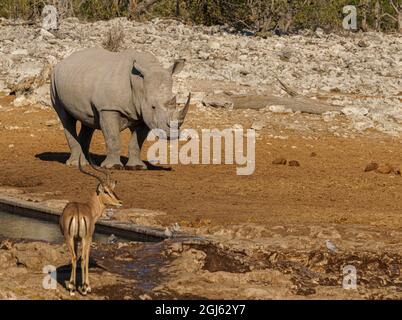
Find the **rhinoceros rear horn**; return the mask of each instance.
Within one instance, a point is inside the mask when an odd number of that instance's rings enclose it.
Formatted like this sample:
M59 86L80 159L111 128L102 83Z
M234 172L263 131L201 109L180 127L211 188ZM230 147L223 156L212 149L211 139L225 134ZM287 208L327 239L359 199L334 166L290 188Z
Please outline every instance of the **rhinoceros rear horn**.
M191 97L191 93L190 92L185 106L180 112L180 119L183 120L184 120L189 109Z

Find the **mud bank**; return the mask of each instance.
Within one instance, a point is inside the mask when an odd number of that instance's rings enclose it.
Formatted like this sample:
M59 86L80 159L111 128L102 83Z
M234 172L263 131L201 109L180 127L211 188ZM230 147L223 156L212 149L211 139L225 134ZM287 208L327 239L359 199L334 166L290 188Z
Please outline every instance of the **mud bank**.
M402 299L402 251L402 230L387 230L362 226L318 225L308 227L289 225L267 228L250 224L210 230L200 229L192 232L209 234L210 241L192 241L176 242L168 240L159 243L147 244L132 243L94 244L92 249L90 275L94 293L88 297L76 296L73 299L166 299L170 298L185 299L391 299ZM3 240L0 245L0 260L4 268L1 273L0 288L0 297L7 299L71 299L64 285L70 271L68 254L64 245L35 242ZM41 287L44 275L41 269L48 264L56 265L58 273L56 290L45 290ZM356 289L347 290L343 287L346 265L356 269ZM336 249L327 246L327 240L332 243Z
M210 243L176 244L170 247L168 254L176 259L162 270L168 277L168 281L158 288L181 294L191 293L210 299L384 299L402 299L402 258L401 254L402 230L388 230L358 226L347 226L335 225L327 226L317 225L308 227L291 225L266 228L252 224L226 228L218 228L209 236L214 240ZM346 270L352 266L356 271L357 287L350 290L344 289ZM335 249L329 249L327 245L328 240L334 245Z

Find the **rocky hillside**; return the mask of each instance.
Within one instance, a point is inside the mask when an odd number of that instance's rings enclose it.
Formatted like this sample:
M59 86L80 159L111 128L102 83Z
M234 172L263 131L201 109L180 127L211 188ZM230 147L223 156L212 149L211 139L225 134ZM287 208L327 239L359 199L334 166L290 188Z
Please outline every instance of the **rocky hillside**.
M312 99L324 100L329 104L340 106L344 114L364 121L358 126L362 130L374 127L396 134L400 131L399 124L402 120L402 38L398 35L375 33L352 33L347 37L325 33L319 29L315 32L307 31L302 35L282 36L273 36L266 39L228 33L221 27L187 26L177 21L156 19L143 23L128 20L124 18L90 23L79 22L75 17L62 20L57 33L50 33L34 25L17 25L11 20L0 20L0 91L16 95L14 106L33 104L49 105L48 82L52 66L73 52L81 49L102 45L111 27L117 24L125 34L120 49L131 48L153 52L167 67L174 58L182 57L188 61L183 72L177 76L175 90L183 100L190 89L194 94L193 102L201 104L209 96L208 105L220 106L210 102L213 96L224 92L229 95L250 94L259 95L267 92L279 96L287 95L278 83L278 79L299 93Z

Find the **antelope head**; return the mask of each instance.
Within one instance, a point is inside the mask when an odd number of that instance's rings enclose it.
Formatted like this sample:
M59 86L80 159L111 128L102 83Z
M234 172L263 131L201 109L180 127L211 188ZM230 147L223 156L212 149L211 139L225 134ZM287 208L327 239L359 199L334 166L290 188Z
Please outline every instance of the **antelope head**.
M89 158L89 164L94 170L99 172L105 175L104 179L95 174L90 172L84 171L81 165L81 158L80 156L79 165L79 170L83 173L97 179L99 183L96 190L97 195L100 201L103 205L108 206L120 207L123 205L121 201L114 191L117 181L111 179L110 172L106 169L95 166Z

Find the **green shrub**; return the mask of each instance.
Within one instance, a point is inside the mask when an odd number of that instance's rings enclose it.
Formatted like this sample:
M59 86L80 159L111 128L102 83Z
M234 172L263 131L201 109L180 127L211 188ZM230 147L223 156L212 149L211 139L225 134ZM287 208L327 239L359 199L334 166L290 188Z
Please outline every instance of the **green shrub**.
M148 19L155 17L177 17L187 22L208 25L228 25L238 29L247 29L257 32L265 32L275 27L292 30L321 28L332 31L341 30L344 16L342 10L345 5L356 5L358 12L359 25L361 27L365 11L367 27L374 30L379 22L379 30L388 32L397 30L397 22L388 15L396 17L396 13L391 4L391 0L378 0L381 18L379 20L375 10L377 0L159 0L142 18ZM68 7L65 15L75 16L81 19L90 20L99 20L125 16L132 17L130 13L130 2L136 0L63 0L64 5ZM18 18L31 20L39 17L45 4L57 4L59 0L0 0L0 16L14 19ZM402 0L393 1L402 7Z

